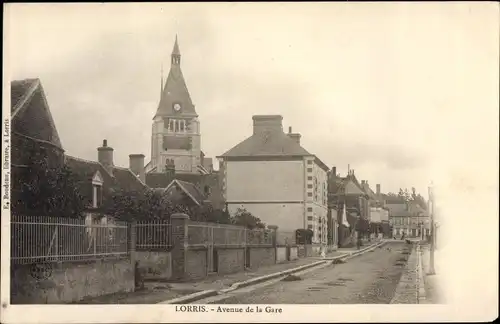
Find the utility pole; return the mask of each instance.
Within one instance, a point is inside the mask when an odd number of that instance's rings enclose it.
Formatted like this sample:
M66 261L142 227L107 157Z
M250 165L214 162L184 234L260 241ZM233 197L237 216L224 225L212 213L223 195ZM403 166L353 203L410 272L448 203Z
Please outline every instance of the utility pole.
M434 194L432 184L428 191L429 195L429 201L431 205L430 213L431 219L431 236L430 257L430 265L428 275L435 275L434 259L435 245L435 225L434 220L435 216L434 199Z

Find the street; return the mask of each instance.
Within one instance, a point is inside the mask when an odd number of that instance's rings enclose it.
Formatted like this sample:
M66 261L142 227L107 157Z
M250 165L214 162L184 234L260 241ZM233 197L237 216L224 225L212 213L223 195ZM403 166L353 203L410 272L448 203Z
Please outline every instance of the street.
M387 304L391 301L405 265L408 255L403 253L405 247L405 243L392 243L349 260L344 264L336 264L305 274L297 281L281 281L269 286L243 293L219 300L214 303L221 304L333 304Z

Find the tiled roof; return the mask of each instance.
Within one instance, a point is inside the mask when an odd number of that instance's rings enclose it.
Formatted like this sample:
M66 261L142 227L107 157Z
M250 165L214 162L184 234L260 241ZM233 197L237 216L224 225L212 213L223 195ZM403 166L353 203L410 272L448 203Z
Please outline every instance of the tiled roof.
M117 183L122 190L131 191L139 191L144 190L147 186L130 170L125 168L115 167L113 169L113 175L116 179Z
M43 88L39 79L26 79L24 80L16 80L11 82L11 108L12 132L26 136L36 141L49 143L63 150L59 136L48 105Z
M165 173L155 172L151 172L146 174L146 184L151 188L166 188L175 179L197 184L201 183L203 175L199 174L175 174L175 175L164 172Z
M92 188L91 181L96 172L99 171L104 181L102 189L108 191L114 189L119 189L130 192L131 191L139 191L144 190L148 187L140 181L130 170L122 168L116 167L113 170L113 176L99 162L86 160L66 155L66 163L73 173L78 179L80 192L90 200L92 196Z
M375 200L377 200L377 198L375 194L371 188L370 188L369 184L365 182L366 183L361 184L363 191L368 195L370 199Z
M37 87L39 80L37 79L26 79L24 80L16 80L11 82L11 112L14 112L14 108L20 103L21 99L26 96L31 88Z
M313 155L303 148L294 140L281 131L273 131L271 132L257 133L244 140L222 155L221 157L248 157L271 156L311 156Z
M93 200L92 187L92 179L98 170L103 178L103 190L107 192L112 188L116 186L115 181L111 176L104 168L100 163L92 161L85 160L73 157L66 155L65 160L66 165L69 167L73 174L77 179L78 187L79 191L89 204Z
M204 195L201 192L195 185L189 182L178 180L176 181L180 184L181 189L185 191L188 195L190 197L199 205L202 205L205 199Z

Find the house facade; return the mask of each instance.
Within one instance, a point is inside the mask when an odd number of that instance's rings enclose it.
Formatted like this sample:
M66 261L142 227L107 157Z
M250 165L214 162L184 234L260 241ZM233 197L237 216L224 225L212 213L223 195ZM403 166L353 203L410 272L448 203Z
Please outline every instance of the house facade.
M313 243L327 244L327 175L328 167L316 156L310 153L301 146L300 142L301 134L293 133L290 127L288 134L283 131L282 121L283 117L279 115L258 115L253 117L253 134L249 137L219 157L219 171L221 175L223 197L230 213L234 214L238 208L244 208L268 225L277 225L281 231L294 231L298 229L310 229L314 232Z

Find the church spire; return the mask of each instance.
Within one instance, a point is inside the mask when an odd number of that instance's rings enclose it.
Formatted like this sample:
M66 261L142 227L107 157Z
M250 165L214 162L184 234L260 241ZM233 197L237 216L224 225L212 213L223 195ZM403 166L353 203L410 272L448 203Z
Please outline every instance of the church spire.
M172 65L180 65L180 58L181 56L178 44L178 42L177 33L176 36L175 41L171 57L171 61Z

